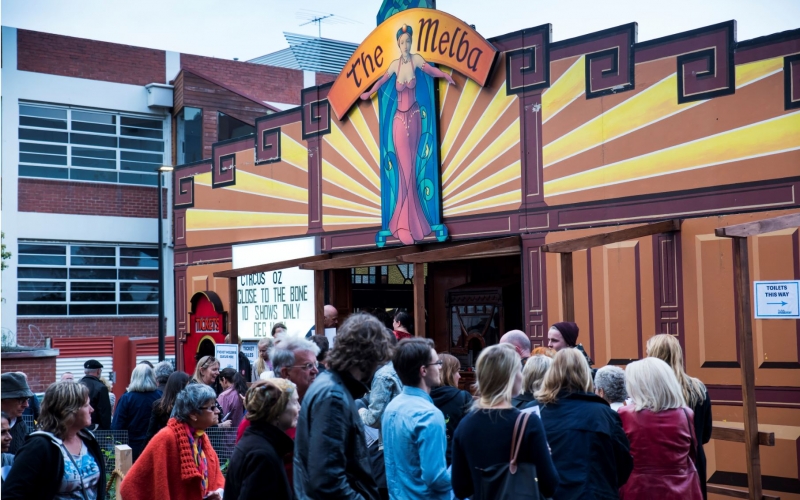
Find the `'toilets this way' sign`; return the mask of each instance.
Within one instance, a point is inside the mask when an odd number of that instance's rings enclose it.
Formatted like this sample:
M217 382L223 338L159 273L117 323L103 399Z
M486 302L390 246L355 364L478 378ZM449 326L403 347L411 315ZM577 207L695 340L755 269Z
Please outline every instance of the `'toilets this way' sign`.
M800 280L794 280L790 281L754 281L755 319L800 319Z

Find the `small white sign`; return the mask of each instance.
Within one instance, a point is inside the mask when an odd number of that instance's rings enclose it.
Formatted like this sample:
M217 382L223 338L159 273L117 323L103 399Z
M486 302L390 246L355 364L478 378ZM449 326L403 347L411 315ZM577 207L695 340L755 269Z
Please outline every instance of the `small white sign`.
M258 343L250 341L243 341L241 350L245 355L250 362L253 367L258 357Z
M754 281L755 308L755 319L800 319L800 280L793 280L791 281Z
M215 349L215 356L220 364L220 370L230 367L238 371L238 344L216 344Z
M336 329L334 328L325 328L324 334L327 339L328 339L329 343L329 349L332 349L334 347L336 335Z

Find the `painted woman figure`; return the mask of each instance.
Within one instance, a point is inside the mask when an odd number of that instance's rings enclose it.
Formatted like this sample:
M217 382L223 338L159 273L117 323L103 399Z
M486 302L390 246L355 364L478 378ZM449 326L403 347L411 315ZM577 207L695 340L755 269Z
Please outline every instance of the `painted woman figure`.
M366 92L361 95L361 99L366 100L395 76L394 89L388 89L396 91L396 110L391 121L391 136L398 165L397 180L394 208L388 227L389 231L404 244L411 244L422 239L431 232L431 226L421 203L417 169L418 151L423 128L422 119L426 118L420 110L417 92L418 84L416 70L435 78L443 78L452 85L456 84L452 77L427 63L421 55L411 53L413 31L410 26L404 25L395 34L401 57L391 62L386 73ZM383 131L389 124L381 122L381 138L385 137ZM389 160L388 170L392 169L391 160ZM438 161L435 167L438 176Z

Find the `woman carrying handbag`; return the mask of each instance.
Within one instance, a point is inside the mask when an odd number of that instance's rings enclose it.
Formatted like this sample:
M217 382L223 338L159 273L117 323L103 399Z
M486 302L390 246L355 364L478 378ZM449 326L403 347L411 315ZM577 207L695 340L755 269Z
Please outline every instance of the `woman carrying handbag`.
M511 344L500 344L483 349L476 364L478 392L479 396L473 409L461 422L455 432L453 440L452 483L455 496L462 499L470 497L474 500L515 499L535 499L552 496L559 483L558 475L553 465L541 421L536 415L521 412L511 405L511 399L521 391L522 378L520 358Z

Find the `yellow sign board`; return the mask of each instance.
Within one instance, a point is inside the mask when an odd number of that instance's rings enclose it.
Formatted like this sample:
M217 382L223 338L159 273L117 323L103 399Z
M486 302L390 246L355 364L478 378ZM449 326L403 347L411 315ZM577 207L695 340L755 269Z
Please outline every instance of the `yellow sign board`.
M353 54L335 81L328 95L328 100L337 117L341 120L356 100L378 80L386 74L393 62L402 58L400 42L407 42L408 37L400 37L405 34L410 36L410 54L420 56L427 62L441 64L460 72L482 86L486 83L497 52L495 48L471 27L453 16L433 9L416 8L406 10L392 16L372 31Z

